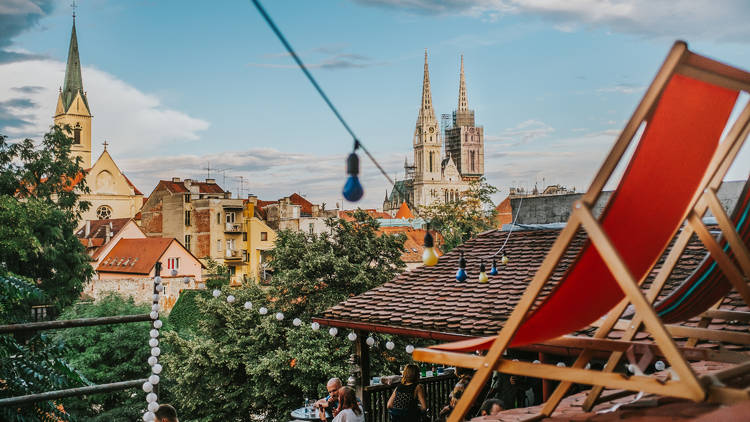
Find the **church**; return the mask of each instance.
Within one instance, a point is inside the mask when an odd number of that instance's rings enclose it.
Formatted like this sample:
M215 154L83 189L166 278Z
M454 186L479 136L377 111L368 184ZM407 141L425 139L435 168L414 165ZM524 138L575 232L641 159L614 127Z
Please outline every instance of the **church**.
M383 206L383 211L392 214L396 213L403 202L418 207L424 207L439 201L446 202L457 200L463 192L469 189L471 182L480 179L484 174L484 136L483 127L475 125L474 110L469 110L464 70L463 56L461 56L458 107L453 113L452 125L446 128L443 136L432 103L427 52L425 50L425 58L421 105L418 114L413 140L413 165L405 161L404 168L405 172L404 179L397 181L389 196L387 191Z
M126 218L133 218L143 205L143 195L118 167L107 150L107 143L103 142L104 150L92 166L92 149L91 145L92 131L92 115L86 92L83 88L82 76L74 16L63 87L60 91L54 117L54 124L59 126L70 125L69 135L74 141L71 147L71 158L80 157L85 173L86 183L91 193L81 195L79 200L91 202L91 207L82 216L82 223L87 220Z

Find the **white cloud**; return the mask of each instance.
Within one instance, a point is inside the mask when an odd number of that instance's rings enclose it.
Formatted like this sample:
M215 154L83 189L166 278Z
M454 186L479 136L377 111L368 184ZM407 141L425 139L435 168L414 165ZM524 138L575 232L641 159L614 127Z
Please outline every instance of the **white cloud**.
M437 14L462 14L470 16L496 18L511 14L521 14L539 16L554 22L557 29L566 32L582 26L604 27L612 31L651 37L683 38L746 43L750 36L750 26L746 25L750 13L750 3L745 0L726 0L719 2L708 0L684 0L680 1L666 0L406 0L353 0L359 3L387 7L404 9L420 13Z
M143 92L110 74L91 67L83 67L83 81L93 116L92 141L95 150L105 138L111 145L110 150L119 153L133 153L155 145L199 139L199 132L208 128L209 122L167 107L161 103L158 97ZM49 60L29 60L0 64L0 97L6 101L25 100L25 107L10 107L0 108L0 132L14 138L27 137L37 138L48 130L55 110L59 87L64 80L65 63Z
M555 131L552 127L541 121L533 119L529 119L518 124L516 127L503 130L499 135L486 135L485 141L488 144L495 142L503 142L505 146L516 146L528 143L547 137Z

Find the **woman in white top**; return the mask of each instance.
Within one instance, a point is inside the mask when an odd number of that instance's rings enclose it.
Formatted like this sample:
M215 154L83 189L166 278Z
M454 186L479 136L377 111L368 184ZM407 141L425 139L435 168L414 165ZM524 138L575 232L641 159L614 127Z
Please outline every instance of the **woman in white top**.
M364 415L362 410L358 403L354 390L349 387L342 387L338 393L339 405L336 416L333 420L333 422L364 422Z

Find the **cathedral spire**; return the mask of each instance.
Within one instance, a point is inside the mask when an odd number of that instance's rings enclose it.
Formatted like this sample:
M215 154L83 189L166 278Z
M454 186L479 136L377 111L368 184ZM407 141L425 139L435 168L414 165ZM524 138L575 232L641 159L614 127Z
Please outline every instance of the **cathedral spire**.
M420 125L434 122L436 121L434 110L432 106L432 102L430 86L429 73L427 49L425 49L425 54L424 71L423 82L422 99L417 121L417 125Z
M464 68L463 54L461 55L460 74L460 82L458 104L458 111L468 111L468 103L467 96L465 79Z
M87 108L88 108L87 102L83 87L77 37L74 17L72 30L69 48L68 57L62 94L63 107L67 111L79 91Z

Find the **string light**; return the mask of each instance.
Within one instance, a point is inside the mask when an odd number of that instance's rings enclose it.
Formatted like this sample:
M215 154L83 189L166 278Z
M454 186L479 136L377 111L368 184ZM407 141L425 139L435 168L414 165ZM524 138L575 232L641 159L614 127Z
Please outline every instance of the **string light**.
M485 265L483 259L480 263L480 267L479 271L480 271L478 279L479 283L488 283L489 279L487 274L486 271Z
M466 270L465 271L466 265L466 260L465 260L463 252L461 252L461 255L459 261L459 267L456 273L456 278L458 281L463 282L466 280L468 276Z
M212 293L213 297L217 298L221 295L221 291L218 289L214 289Z
M393 350L395 346L395 345L392 341L388 341L386 344L386 348L389 350Z
M410 344L405 347L405 351L409 354L412 354L414 350L414 346Z
M297 318L296 317L293 321L293 325L297 327L299 327L302 323L301 319Z
M654 366L657 371L663 371L666 367L665 363L663 361L659 360L655 362Z
M358 141L355 141L354 151L348 156L346 165L348 177L343 189L342 194L344 198L351 202L357 202L363 195L364 191L358 178L359 172L359 159L356 153L358 146Z
M314 331L318 331L320 327L320 324L317 322L312 322L311 325L311 329Z
M357 334L353 332L350 332L347 337L349 341L355 341L357 338Z
M366 340L366 344L370 347L372 347L375 343L375 339L373 337L369 336L368 336Z
M496 259L494 257L492 261L492 266L489 274L493 276L495 276L499 274L497 267Z
M507 255L503 254L501 258L501 264L503 265L507 265L509 261L509 259Z
M422 257L423 264L426 266L433 266L437 264L439 259L435 251L434 246L434 241L433 236L429 233L429 227L425 234L424 241L424 251Z
M329 334L333 337L337 335L338 331L339 330L335 327L331 327L329 330Z
M226 299L228 303L232 304L233 303L235 302L235 296L231 295L228 295Z
M284 314L281 312L277 312L279 313L276 313L275 317L278 321L282 321L284 318Z
M251 310L253 306L251 302L247 301L243 305L246 310Z

